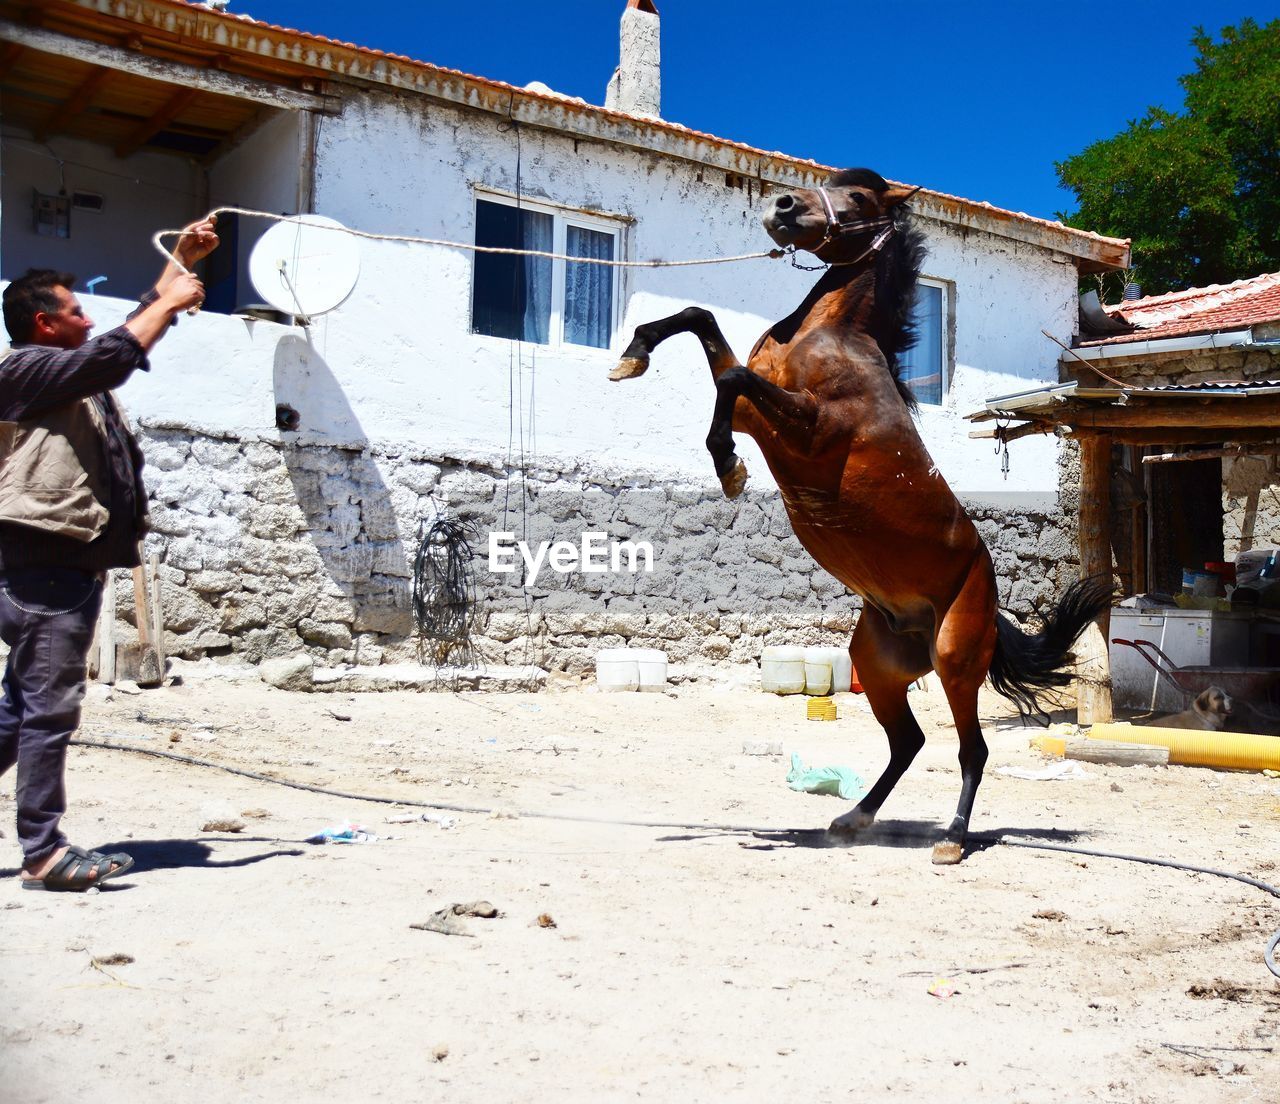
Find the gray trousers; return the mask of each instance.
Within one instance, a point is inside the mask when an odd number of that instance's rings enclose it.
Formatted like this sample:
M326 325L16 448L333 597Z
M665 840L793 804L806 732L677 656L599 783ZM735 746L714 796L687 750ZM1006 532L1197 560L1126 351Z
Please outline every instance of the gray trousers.
M39 863L67 841L58 828L66 808L65 765L68 742L79 723L85 688L86 661L102 597L102 585L95 575L72 569L23 569L0 573L0 637L10 648L0 701L0 775L16 764L17 833L28 869Z

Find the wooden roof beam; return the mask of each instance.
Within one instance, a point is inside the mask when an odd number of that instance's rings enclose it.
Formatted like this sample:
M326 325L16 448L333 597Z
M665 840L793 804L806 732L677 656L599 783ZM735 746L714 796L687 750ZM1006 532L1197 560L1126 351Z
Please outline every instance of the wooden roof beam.
M35 132L35 140L42 143L63 131L67 124L84 112L95 96L114 74L110 69L96 68L89 75L64 103L53 111L43 126Z
M1187 400L1171 399L1140 405L1131 401L1127 404L1107 407L1067 404L1053 412L1052 420L1067 424L1078 430L1093 429L1109 429L1242 428L1280 427L1280 397L1237 397L1229 399L1223 397L1220 401L1209 398ZM1026 411L1026 417L1044 417Z
M155 58L128 50L0 19L0 41L138 76L163 83L254 102L279 109L333 111L336 102L331 98L237 75L214 68L203 68Z
M12 68L18 59L22 55L26 48L23 44L14 42L6 42L0 50L0 78L4 77Z
M172 95L166 103L148 119L138 127L115 148L116 157L125 159L135 152L151 138L166 128L200 93L199 89L182 88Z

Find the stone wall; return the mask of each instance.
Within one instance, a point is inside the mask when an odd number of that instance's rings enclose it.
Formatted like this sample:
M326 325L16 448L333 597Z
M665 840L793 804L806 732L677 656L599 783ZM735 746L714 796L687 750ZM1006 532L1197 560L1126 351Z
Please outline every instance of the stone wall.
M159 555L169 655L229 657L244 663L306 650L321 664L404 662L419 656L412 611L413 565L423 525L441 514L473 525L477 611L476 656L487 664L526 664L573 673L590 672L595 650L626 645L662 647L673 663L753 663L766 643L844 644L854 623L859 601L814 564L792 534L776 490L763 476L736 502L724 500L717 485L532 463L508 477L502 463L467 462L418 452L347 448L216 437L181 426L142 425L153 525L146 549ZM970 509L994 557L1004 603L1021 612L1052 599L1074 576L1072 513L1025 515L974 505ZM495 531L509 531L528 543L565 540L577 544L585 531L653 545L653 572L560 573L544 567L533 585L489 571L488 538ZM124 619L132 618L132 592L124 573L118 573L118 607Z

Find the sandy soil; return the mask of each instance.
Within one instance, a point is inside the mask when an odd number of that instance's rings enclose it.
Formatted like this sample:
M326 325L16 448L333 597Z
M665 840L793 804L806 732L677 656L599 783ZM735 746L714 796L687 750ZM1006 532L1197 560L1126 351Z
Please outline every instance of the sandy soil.
M1266 940L1280 924L1280 901L1239 882L1171 869L992 843L1010 836L1225 868L1276 883L1280 780L1197 769L1090 766L1074 781L1027 781L998 771L1046 765L995 698L989 700L991 757L972 827L980 835L960 867L931 866L930 839L953 811L960 779L940 694L913 695L930 742L861 845L825 848L821 830L846 803L787 789L785 757L744 754L744 742L777 741L812 765L846 765L871 778L884 762L885 742L860 699L842 698L838 722L806 722L803 700L689 687L670 694L286 694L258 683L187 679L182 686L88 702L83 738L128 743L343 791L465 807L454 824L386 822L409 808L331 797L155 757L80 747L71 751L69 835L84 846L129 849L137 866L117 883L87 895L29 893L18 886L11 773L0 784L5 873L0 981L0 1097L11 1104L42 1101L783 1100L1226 1102L1276 1100L1280 1068L1280 986L1261 961ZM497 918L455 917L463 937L413 928L442 907L485 899L501 910ZM348 821L384 837L364 845L307 844L307 836ZM222 819L243 822L242 831L204 829Z

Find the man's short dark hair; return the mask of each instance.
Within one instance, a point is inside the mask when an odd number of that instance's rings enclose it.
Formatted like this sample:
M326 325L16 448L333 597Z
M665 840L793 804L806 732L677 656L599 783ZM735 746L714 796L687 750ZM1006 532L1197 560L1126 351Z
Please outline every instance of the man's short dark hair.
M36 315L41 312L53 314L62 306L54 288L61 287L71 291L76 277L69 273L48 269L30 269L24 276L11 282L3 293L3 314L5 326L12 341L19 343L28 341L33 333Z

